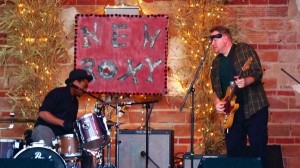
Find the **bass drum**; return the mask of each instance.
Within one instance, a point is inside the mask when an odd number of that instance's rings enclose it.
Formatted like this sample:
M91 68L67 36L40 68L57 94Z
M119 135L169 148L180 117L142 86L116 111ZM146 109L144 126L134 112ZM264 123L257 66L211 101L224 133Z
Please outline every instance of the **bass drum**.
M46 147L29 147L22 150L15 155L14 158L19 159L19 158L38 159L49 159L54 162L54 168L66 168L66 164L64 160L62 159L60 155L55 152L55 151L50 148Z

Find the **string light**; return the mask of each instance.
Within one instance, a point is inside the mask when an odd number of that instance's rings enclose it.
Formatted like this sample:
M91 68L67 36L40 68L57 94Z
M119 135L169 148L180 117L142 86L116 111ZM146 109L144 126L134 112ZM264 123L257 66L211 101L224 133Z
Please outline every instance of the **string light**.
M199 61L194 61L200 58L201 61L204 61L203 51L208 48L208 39L204 38L209 32L209 28L221 22L223 5L221 1L212 1L208 2L203 0L193 0L189 1L190 5L183 5L182 1L178 0L174 0L172 5L176 11L174 19L174 25L177 35L180 39L184 48L185 53L180 55L183 56L177 59L184 60L184 64L181 66L177 64L172 68L173 76L177 77L178 81L185 90L189 88L189 82L193 77L195 70L199 65ZM216 55L210 50L199 75L199 80L195 81L196 90L195 97L195 102L199 103L195 109L196 118L200 119L203 126L196 131L201 132L203 137L200 145L205 152L216 152L223 151L218 149L221 145L215 144L223 141L216 141L220 138L216 135L222 137L222 130L218 126L218 120L212 116L214 111L211 100L210 99L212 92L209 75L211 69L210 65L215 56ZM214 153L205 153L209 155Z
M20 113L21 117L36 118L36 112L47 92L52 88L59 85L57 77L53 76L57 73L62 66L61 63L68 58L67 52L65 51L64 47L65 34L63 30L62 23L59 17L61 10L58 6L58 1L46 0L37 0L33 1L19 0L19 4L15 4L13 11L11 8L3 8L8 11L4 13L3 17L0 22L5 31L16 33L14 34L16 35L7 37L9 45L7 46L16 46L6 51L7 59L12 55L20 64L16 77L18 85L10 87L12 88L6 92L15 104L21 105L17 108L24 112ZM40 22L48 26L41 27ZM54 38L62 38L59 40L51 40ZM47 44L50 39L52 44ZM34 81L35 85L32 85L32 81Z

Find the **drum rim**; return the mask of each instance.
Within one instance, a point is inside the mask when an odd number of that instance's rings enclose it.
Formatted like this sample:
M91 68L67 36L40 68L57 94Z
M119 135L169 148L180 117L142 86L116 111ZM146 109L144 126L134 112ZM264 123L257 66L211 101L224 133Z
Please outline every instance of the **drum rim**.
M97 114L91 113L90 113L83 115L83 116L76 120L79 121L88 117L96 115Z
M0 142L15 142L17 140L22 141L22 139L14 139L6 138L2 138L1 137ZM6 141L1 141L4 140ZM9 141L10 140L12 141Z
M13 158L16 158L18 156L24 151L28 149L35 148L41 148L49 150L55 153L55 155L56 153L58 157L59 155L59 159L60 157L63 162L64 162L65 166L66 164L64 160L60 155L61 154L58 154L55 150L50 147L46 146L42 147L35 147L29 146L25 148L24 148L17 153Z
M65 135L57 136L57 138L62 138L60 137L65 138L71 138L75 137L76 138L75 134L63 134Z

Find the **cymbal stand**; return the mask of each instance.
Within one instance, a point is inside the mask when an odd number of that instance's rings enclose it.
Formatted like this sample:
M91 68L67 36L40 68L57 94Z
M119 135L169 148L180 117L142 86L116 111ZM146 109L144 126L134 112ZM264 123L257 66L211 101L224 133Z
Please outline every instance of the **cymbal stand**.
M0 130L12 129L14 126L14 117L15 113L14 112L10 112L11 122L11 123L8 127L2 128L0 126Z
M105 168L115 168L115 166L111 164L110 158L111 156L111 143L108 143L107 146L107 162L104 167Z
M116 168L119 168L119 142L120 144L119 139L119 114L118 116L120 106L119 105L117 102L116 107L116 132L115 147L116 148L115 151L116 151L115 158L115 164Z
M104 159L103 156L104 156L103 153L103 147L100 147L97 152L96 156L96 160L99 160L99 162L97 162L97 168L104 168L102 167Z

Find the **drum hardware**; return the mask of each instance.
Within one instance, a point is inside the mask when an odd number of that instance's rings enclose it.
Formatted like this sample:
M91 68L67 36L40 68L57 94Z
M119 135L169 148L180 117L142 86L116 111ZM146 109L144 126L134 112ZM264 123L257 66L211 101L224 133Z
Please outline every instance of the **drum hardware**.
M8 127L0 128L0 130L12 129L14 126L14 119L15 113L14 112L10 112L10 119L9 119L11 123Z
M148 157L149 145L149 121L152 110L154 106L154 103L159 101L160 95L159 97L153 96L149 98L145 97L141 99L137 99L134 101L129 102L128 104L124 103L120 104L123 105L135 105L140 104L145 105L146 111L146 119L145 123L146 135L146 150L145 154L146 158L146 168L148 168L149 156ZM119 120L118 115L117 116L116 133L116 164L115 164L117 168L119 168L119 142L120 144L119 137ZM117 110L119 105L119 104L117 103L116 108ZM116 110L116 114L119 114L118 113L118 111ZM152 106L150 108L150 104L151 102Z
M100 98L95 96L89 92L88 92L85 90L84 90L73 84L69 84L71 85L69 86L79 90L88 95L94 98L98 101L99 101L104 105L108 105L113 108L116 109L116 107L112 105L111 104L110 102L106 102L101 99Z
M110 160L111 154L111 143L107 144L107 162L103 168L116 168L113 164L112 165Z
M13 158L15 154L21 150L24 146L24 141L20 139L0 139L0 158Z

